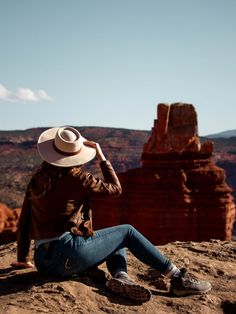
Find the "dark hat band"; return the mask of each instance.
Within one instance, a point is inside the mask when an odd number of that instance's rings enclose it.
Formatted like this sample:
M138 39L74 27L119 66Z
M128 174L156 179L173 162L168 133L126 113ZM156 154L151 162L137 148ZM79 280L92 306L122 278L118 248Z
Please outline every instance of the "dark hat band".
M67 156L72 156L76 155L81 151L82 147L81 145L80 149L74 152L67 152L63 151L56 147L54 140L53 142L53 146L56 151L60 154Z

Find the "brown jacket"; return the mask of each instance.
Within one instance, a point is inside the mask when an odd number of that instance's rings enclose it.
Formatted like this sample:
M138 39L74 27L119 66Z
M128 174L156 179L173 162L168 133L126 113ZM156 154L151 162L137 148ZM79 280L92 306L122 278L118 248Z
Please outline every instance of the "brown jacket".
M32 181L28 185L23 204L18 226L17 241L17 257L19 262L25 262L29 260L29 252L31 239L45 239L55 237L60 235L66 230L66 226L73 223L76 228L77 213L80 209L82 204L86 201L87 207L89 206L89 201L93 195L98 195L111 197L115 197L120 195L122 191L119 180L110 162L106 160L99 163L104 177L104 181L95 177L91 174L82 170L73 173L69 173L61 179L59 178L53 184L53 188L42 197L38 198L31 198L30 185ZM90 207L86 209L90 212Z

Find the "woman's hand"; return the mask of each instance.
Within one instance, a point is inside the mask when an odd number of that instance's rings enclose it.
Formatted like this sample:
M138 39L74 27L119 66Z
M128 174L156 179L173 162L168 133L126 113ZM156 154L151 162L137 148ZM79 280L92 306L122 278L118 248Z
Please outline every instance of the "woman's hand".
M102 161L106 160L106 159L99 144L95 142L91 141L84 141L84 145L94 148L96 151L96 155L98 159Z
M30 262L19 262L17 261L12 263L11 262L11 266L17 268L33 268L34 266L34 264Z

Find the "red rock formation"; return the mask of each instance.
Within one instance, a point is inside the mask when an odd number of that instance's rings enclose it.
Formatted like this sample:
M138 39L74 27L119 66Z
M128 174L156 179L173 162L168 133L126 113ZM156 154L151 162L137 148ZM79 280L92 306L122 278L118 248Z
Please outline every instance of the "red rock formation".
M8 243L16 240L17 225L19 218L21 210L20 208L15 208L17 209L12 210L2 203L0 203L0 244Z
M101 228L122 223L131 223L156 244L163 244L174 240L186 241L190 240L195 241L207 240L214 238L225 240L231 239L233 222L235 218L235 205L231 194L232 190L226 183L224 170L212 163L211 158L213 150L213 142L206 142L201 144L198 134L197 115L193 105L177 103L172 105L158 104L158 120L155 120L151 135L148 141L144 146L142 157L142 167L119 174L123 189L123 194L120 198L112 200L95 200L94 205L94 222L96 228Z

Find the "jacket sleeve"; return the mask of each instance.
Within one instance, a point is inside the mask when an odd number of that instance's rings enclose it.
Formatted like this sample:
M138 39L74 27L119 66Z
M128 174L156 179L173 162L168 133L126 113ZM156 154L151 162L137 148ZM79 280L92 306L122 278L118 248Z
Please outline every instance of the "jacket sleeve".
M30 257L30 242L31 244L30 235L30 231L31 211L31 201L29 197L29 192L28 187L27 189L23 203L22 208L21 214L19 220L17 234L17 260L20 262L25 262L29 261Z
M83 173L81 180L82 178L83 188L91 195L96 194L96 196L100 195L101 196L107 196L116 197L120 195L121 195L122 191L121 185L119 180L110 162L111 161L105 160L100 163L100 166L103 174L104 180L95 177L91 174L87 173Z

